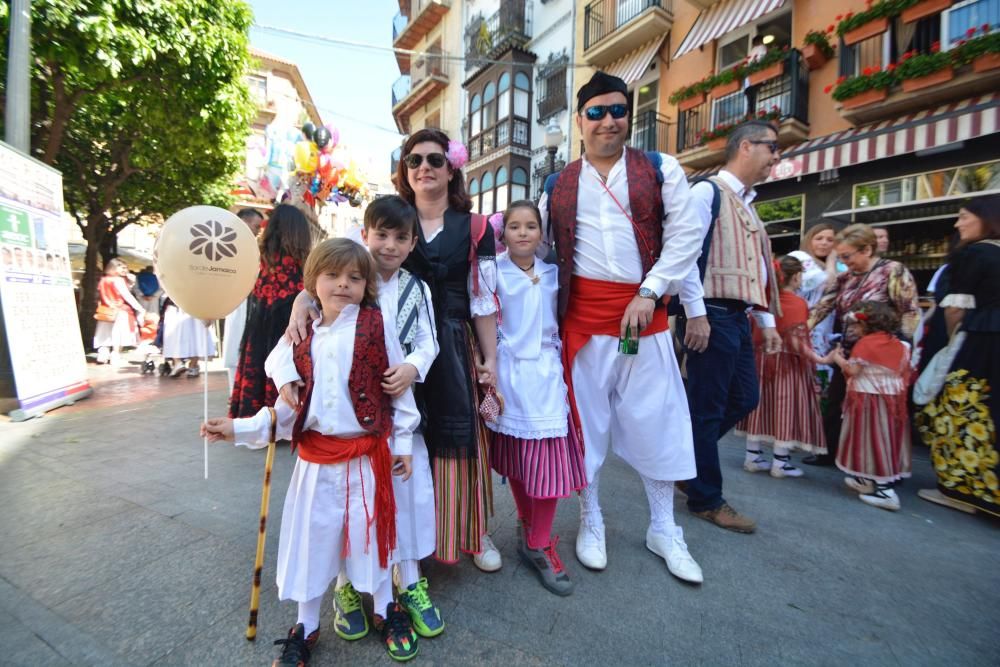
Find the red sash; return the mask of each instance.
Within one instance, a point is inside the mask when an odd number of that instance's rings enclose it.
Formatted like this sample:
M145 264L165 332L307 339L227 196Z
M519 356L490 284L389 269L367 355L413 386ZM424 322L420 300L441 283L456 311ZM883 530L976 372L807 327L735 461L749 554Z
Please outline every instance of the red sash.
M305 430L300 434L298 442L298 454L304 461L320 464L348 463L365 455L369 456L375 480L374 506L374 516L370 513L363 487L362 492L366 521L366 554L370 546L370 529L372 522L376 524L379 564L383 569L388 567L390 552L396 548L396 528L395 521L396 507L391 477L391 457L387 439L371 434L350 438L341 438L322 434L313 430ZM350 474L347 478L347 500L345 504L344 541L341 557L346 557L350 551L349 519L350 515Z
M640 286L635 284L613 282L590 279L574 275L570 281L570 296L561 329L563 367L574 423L579 441L583 443L582 432L572 382L572 366L576 355L593 335L606 335L620 338L621 320L631 300L635 297ZM666 297L663 303L657 304L652 320L648 326L638 334L642 337L668 331L668 319L666 305L670 297Z

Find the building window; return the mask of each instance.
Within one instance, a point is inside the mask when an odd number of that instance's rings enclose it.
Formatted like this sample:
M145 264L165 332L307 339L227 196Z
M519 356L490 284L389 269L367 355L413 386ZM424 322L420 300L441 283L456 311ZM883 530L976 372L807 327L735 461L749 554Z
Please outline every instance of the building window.
M258 75L247 75L246 80L251 96L258 104L264 104L267 100L267 77Z
M478 211L481 213L491 213L495 211L493 197L494 193L493 190L494 184L492 172L487 171L482 175L481 188L482 192L481 201Z
M469 183L468 193L472 201L473 206L472 211L478 213L479 211L479 182L476 178L472 178Z
M440 110L435 111L428 115L425 121L425 127L431 128L435 128L439 129L441 126Z
M566 77L568 60L567 56L563 55L557 58L553 59L540 70L538 77L538 100L537 119L540 123L555 114L567 108Z
M530 79L524 72L519 72L515 75L514 82L515 89L514 94L514 115L525 119L529 118Z
M1000 3L996 0L966 0L957 2L941 14L941 45L943 49L954 48L959 40L967 39L966 31L970 28L980 30L983 25L990 25L990 32L995 32L1000 26ZM982 33L977 31L977 36Z
M802 230L804 205L804 195L800 194L779 199L756 202L753 205L769 236L773 239L794 236L798 236Z
M510 110L510 73L503 73L500 78L498 84L499 97L498 98L498 117L501 121L509 116Z
M470 105L470 115L471 119L470 124L471 128L470 132L470 136L475 137L481 132L481 119L480 115L481 103L481 97L477 94L472 97Z
M509 202L508 197L508 173L506 168L502 166L497 170L496 177L495 211L505 210Z
M512 172L510 192L511 194L511 201L519 201L527 198L527 190L528 178L527 171L519 167L515 167Z
M992 161L906 176L854 185L853 203L855 208L861 208L894 204L904 204L942 197L970 194L986 191L1000 190L1000 161Z

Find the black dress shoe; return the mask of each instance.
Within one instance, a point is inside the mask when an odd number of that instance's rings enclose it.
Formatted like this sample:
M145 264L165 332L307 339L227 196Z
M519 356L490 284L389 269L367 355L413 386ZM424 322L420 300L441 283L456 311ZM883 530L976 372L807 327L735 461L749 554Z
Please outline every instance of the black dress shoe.
M834 457L827 455L811 455L803 459L801 463L808 465L822 467L829 467L834 465Z

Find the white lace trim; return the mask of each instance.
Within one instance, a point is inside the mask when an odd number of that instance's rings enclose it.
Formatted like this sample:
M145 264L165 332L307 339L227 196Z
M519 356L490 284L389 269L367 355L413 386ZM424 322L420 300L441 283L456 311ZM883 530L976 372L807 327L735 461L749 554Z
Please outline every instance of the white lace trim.
M487 424L492 430L519 438L528 439L536 439L565 437L568 431L567 412L562 415L532 419L519 418L501 414L497 424Z
M496 267L495 258L491 257L487 258L480 257L478 267L478 287L479 295L475 294L472 288L472 272L470 271L468 290L470 298L470 312L472 317L480 317L492 315L497 312L496 287Z
M975 296L968 294L960 294L950 293L942 301L940 305L942 307L949 307L965 309L975 309L976 305Z
M515 428L502 424L495 424L487 423L488 427L496 432L523 439L538 440L549 438L557 438L566 437L568 432L568 427L564 425L562 428L555 428L532 430L527 430Z

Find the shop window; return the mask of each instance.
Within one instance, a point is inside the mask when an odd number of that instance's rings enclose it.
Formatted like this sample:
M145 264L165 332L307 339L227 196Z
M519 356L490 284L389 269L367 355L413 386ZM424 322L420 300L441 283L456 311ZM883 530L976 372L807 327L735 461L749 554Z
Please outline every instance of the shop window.
M773 239L793 236L801 234L804 206L804 195L801 194L778 199L755 202L753 205L769 236Z
M854 185L853 207L858 208L915 202L942 197L963 195L1000 189L1000 160L915 174Z

